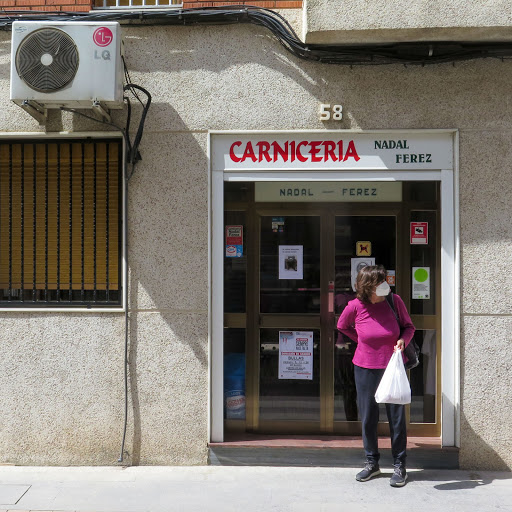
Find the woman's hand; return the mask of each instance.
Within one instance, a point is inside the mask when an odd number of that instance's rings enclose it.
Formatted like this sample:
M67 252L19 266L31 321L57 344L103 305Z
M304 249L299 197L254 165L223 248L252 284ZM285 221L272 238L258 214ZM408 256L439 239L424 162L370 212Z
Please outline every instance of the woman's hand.
M394 347L394 351L395 351L399 350L403 352L405 347L405 343L403 339L399 339Z

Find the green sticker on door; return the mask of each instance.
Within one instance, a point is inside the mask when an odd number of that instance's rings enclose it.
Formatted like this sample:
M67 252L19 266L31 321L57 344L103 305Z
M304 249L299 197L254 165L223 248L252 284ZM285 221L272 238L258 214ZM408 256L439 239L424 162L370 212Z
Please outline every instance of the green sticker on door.
M412 267L412 298L415 299L425 300L430 299L430 267Z

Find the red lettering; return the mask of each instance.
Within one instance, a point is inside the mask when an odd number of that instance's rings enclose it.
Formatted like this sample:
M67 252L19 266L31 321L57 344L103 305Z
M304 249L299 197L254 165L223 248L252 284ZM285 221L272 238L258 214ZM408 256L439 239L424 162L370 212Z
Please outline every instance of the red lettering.
M295 161L296 153L296 148L295 141L291 141L290 146L291 144L291 162L293 162Z
M343 161L345 161L350 157L355 158L353 159L357 162L360 158L356 150L353 139L351 140L348 145L347 151L346 153Z
M334 151L336 147L335 143L332 141L325 141L321 144L323 144L325 148L324 159L324 161L326 161L330 158L333 162L337 161L337 159Z
M308 145L308 143L307 141L303 141L298 144L297 143L296 153L297 159L302 162L306 162L307 161L307 157L304 157L301 152L301 147Z
M274 156L273 161L276 162L279 155L283 160L285 162L289 161L288 160L288 147L289 143L285 141L285 145L284 150L275 140L271 145L273 149L273 152Z
M343 161L343 140L341 140L338 142L338 146L339 152L338 159L340 162Z
M265 158L267 162L270 162L272 159L269 154L270 147L269 143L265 141L261 141L256 144L258 146L259 150L259 155L258 160L260 163L263 159L263 157Z
M240 162L241 160L241 158L237 157L234 152L234 148L235 146L239 146L243 143L241 141L237 141L233 143L230 148L230 157L232 161L236 162Z
M323 161L321 157L317 156L320 151L320 147L322 143L322 141L311 141L310 144L310 148L309 152L311 155L311 161L314 162L318 162Z
M253 147L251 142L248 142L245 149L244 153L241 159L242 163L243 162L248 158L250 158L253 162L257 162L257 158L254 152Z

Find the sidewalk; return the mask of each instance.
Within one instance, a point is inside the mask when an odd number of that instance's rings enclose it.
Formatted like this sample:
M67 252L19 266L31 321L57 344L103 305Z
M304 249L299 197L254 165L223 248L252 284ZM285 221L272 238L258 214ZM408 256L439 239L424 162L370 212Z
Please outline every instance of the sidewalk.
M186 467L30 467L0 466L0 510L106 512L182 511L207 512L211 511L234 512L288 511L293 512L388 512L400 510L415 512L467 512L512 511L512 472L473 472L458 470L410 470L408 483L404 488L396 489L389 486L390 467L382 466L383 475L365 483L356 482L354 475L361 468L246 467L208 466Z

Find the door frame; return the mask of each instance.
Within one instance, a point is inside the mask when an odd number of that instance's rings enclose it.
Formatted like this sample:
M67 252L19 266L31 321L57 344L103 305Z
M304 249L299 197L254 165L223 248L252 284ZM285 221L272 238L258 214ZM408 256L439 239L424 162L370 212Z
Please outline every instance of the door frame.
M336 170L324 171L285 169L273 171L258 169L235 171L215 168L212 164L212 152L215 146L215 134L232 135L233 139L240 134L285 134L296 135L313 130L281 132L237 132L233 131L209 132L208 142L209 166L209 251L208 280L210 284L209 303L209 378L208 437L210 442L224 442L223 351L224 308L223 303L224 219L224 182L285 181L440 181L441 222L441 337L443 341L441 349L441 442L443 446L459 446L460 442L460 362L459 277L460 273L459 252L459 229L458 214L459 208L458 185L458 132L453 130L369 131L362 132L344 131L316 131L320 133L369 134L378 133L382 139L388 132L391 138L405 137L412 132L416 134L441 134L451 138L453 150L453 169L425 170Z

